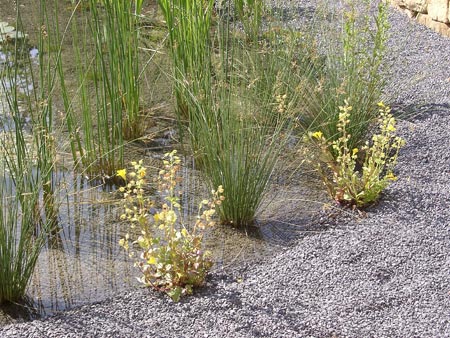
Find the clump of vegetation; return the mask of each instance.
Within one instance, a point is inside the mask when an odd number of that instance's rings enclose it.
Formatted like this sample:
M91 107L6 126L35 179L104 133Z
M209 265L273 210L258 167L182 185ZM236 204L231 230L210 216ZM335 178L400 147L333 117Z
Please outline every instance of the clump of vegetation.
M318 21L323 25L319 30L320 41L311 41L309 47L314 63L314 74L300 74L298 90L303 100L303 104L299 116L300 125L307 131L321 131L327 140L336 140L340 137L338 132L339 114L339 107L346 98L353 104L352 119L347 128L349 132L349 146L353 148L362 145L370 127L377 117L376 103L380 101L385 82L387 68L383 60L386 53L386 45L389 27L387 16L389 3L380 0L377 13L373 18L366 14L362 14L355 6L355 0L345 0L346 8L332 19L333 25L328 28L326 19ZM339 20L339 14L343 27L335 28L335 22ZM364 1L368 14L371 6L370 1ZM331 15L328 10L324 15ZM332 152L336 159L337 154Z
M89 9L80 20L73 14L67 25L71 28L61 35L55 21L56 30L53 34L57 40L59 46L67 34L72 39L75 61L77 90L73 95L66 86L71 82L71 74L65 71L62 60L56 65L61 83L61 91L68 129L70 134L70 142L71 152L75 165L90 177L113 176L116 170L123 166L123 148L126 140L135 140L144 134L146 127L146 120L140 108L141 84L141 75L143 71L139 63L140 16L142 9L142 0L126 1L103 0L100 5L97 0L86 1ZM78 1L76 9L83 4Z
M43 186L41 181L32 179L27 182L21 179L14 181L11 177L3 174L0 177L0 276L0 304L7 302L16 302L24 297L28 284L33 274L39 255L53 224L53 220L49 218L45 220L39 217L40 208L44 200L39 196L43 194L39 188ZM28 170L24 175L31 174Z
M177 187L180 180L178 173L182 160L176 155L176 151L165 154L164 167L159 173L158 178L159 191L164 195L164 203L159 212L151 213L155 206L155 202L145 195L144 189L146 182L147 171L141 162L133 162L133 171L119 170L118 175L126 181L126 186L119 189L123 192L124 212L120 218L129 222L132 229L137 228L140 232L139 237L130 244L130 233L121 239L119 244L128 251L131 257L136 257L136 265L140 270L143 276L138 280L145 285L167 293L174 301L178 301L182 295L192 294L194 288L204 285L206 275L213 264L210 251L203 250L203 238L205 229L215 225L214 217L217 207L224 201L222 185L212 192L211 200L202 200L199 205L197 219L192 229L188 229L181 221L179 194ZM137 257L136 251L140 252Z
M262 17L265 9L263 0L234 0L234 6L239 19L242 24L248 39L253 41L257 41L261 26L262 22Z
M18 32L24 30L18 8L16 18L18 31L9 51L4 54L5 62L0 65L0 113L10 118L9 126L0 124L0 302L15 302L24 298L27 286L33 274L41 250L57 224L58 202L55 191L58 181L55 177L55 160L56 148L54 136L52 93L55 88L49 61L39 55L39 74L33 73L32 62L29 53L29 47L24 39L20 38ZM44 46L48 46L49 40L40 35L39 50L43 50ZM4 27L0 23L0 32L5 32ZM42 22L47 22L45 17L41 15ZM25 120L29 116L29 124Z
M254 221L280 153L289 137L293 118L293 103L297 96L293 91L292 71L302 71L293 64L296 38L293 32L270 29L259 39L259 33L252 34L257 43L250 43L247 35L243 35L232 23L229 16L219 17L212 34L210 27L212 8L210 1L195 0L189 5L179 0L171 2L160 0L172 41L171 46L175 72L175 87L178 111L187 118L186 128L197 165L204 173L211 188L223 183L227 188L227 192L234 197L224 202L219 214L221 222L239 227L251 225ZM236 5L236 10L241 12L246 21L261 20L262 2L244 1ZM176 15L184 5L190 12L190 16ZM253 3L257 8L248 8ZM193 37L187 38L188 32Z
M223 88L216 89L219 100L215 106L198 106L201 110L201 114L211 116L214 120L212 127L206 128L206 118L190 126L190 130L194 133L199 156L201 160L201 167L210 185L215 186L222 184L227 187L227 193L234 198L228 198L223 204L219 211L220 220L223 224L227 224L237 227L245 227L253 224L260 205L266 193L269 182L282 150L285 146L289 136L291 109L290 102L293 100L282 83L276 83L276 79L263 79L269 82L260 83L257 78L249 77L256 82L253 86L265 89L258 94L244 87L249 83L235 78L227 84L231 90ZM271 57L266 57L265 60L269 63ZM269 74L260 74L260 79Z
M168 32L170 45L170 53L173 63L173 77L175 81L175 94L177 102L177 113L179 118L191 120L196 118L189 109L186 102L186 97L190 95L201 96L203 88L210 84L211 72L210 66L211 62L211 36L210 32L212 23L213 6L214 0L157 0L161 9L168 28ZM186 92L186 83L189 88L189 92Z
M378 124L380 132L372 136L372 143L367 142L361 148L349 146L351 137L348 128L351 121L353 107L346 101L344 106L339 107L338 136L337 140L327 140L322 132L318 131L309 134L310 140L319 147L318 170L331 197L339 203L347 206L352 205L363 207L377 200L382 192L396 177L393 172L397 161L400 148L406 143L403 139L395 135L395 127L396 121L390 112L390 108L381 103L378 104L379 108ZM328 175L328 170L332 173L332 179Z

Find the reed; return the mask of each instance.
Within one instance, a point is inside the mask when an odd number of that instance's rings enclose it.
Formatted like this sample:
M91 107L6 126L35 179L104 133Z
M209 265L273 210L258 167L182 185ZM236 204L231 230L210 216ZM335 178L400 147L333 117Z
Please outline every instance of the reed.
M75 59L76 87L75 95L69 94L69 84L72 73L68 77L62 63L57 66L61 85L64 109L66 113L67 126L70 134L71 153L76 167L91 178L114 176L115 171L123 166L123 148L126 140L133 140L143 135L146 126L140 111L140 76L142 71L139 67L139 18L142 8L142 0L130 1L118 1L106 0L101 2L101 6L97 0L88 0L89 10L80 18L72 16L69 23L72 42L72 48ZM73 13L83 6L79 0L75 5Z
M378 112L376 108L377 102L381 101L387 70L383 61L386 51L386 44L389 26L387 19L388 4L382 0L379 4L377 14L373 19L357 10L355 1L346 1L347 7L334 17L333 21L340 19L342 24L340 29L336 30L326 25L319 29L319 36L326 36L327 45L312 40L309 44L318 48L310 48L311 58L316 60L313 76L306 77L302 75L298 80L300 94L304 103L299 119L303 128L313 132L319 130L323 133L325 138L331 142L336 141L340 134L338 128L340 107L344 105L345 99L353 107L352 119L348 127L349 135L349 147L353 149L363 143L367 136L368 129L376 119ZM364 1L366 12L369 12L370 2ZM325 10L326 15L330 15L329 11ZM326 22L325 19L317 22Z
M193 93L185 99L197 118L189 120L189 130L191 141L200 159L201 167L211 186L222 185L228 197L222 204L219 211L220 222L239 227L247 226L253 224L281 152L289 139L292 130L294 106L297 100L295 92L290 84L291 74L295 69L293 62L295 50L289 40L290 34L283 35L274 30L266 36L267 40L258 44L248 44L246 39L242 39L240 34L232 29L230 23L226 21L219 24L216 44L219 48L214 55L212 85L203 83L201 100Z
M0 273L2 277L0 280L0 303L17 301L24 297L27 285L33 273L35 265L41 249L44 245L50 222L36 224L36 207L39 203L39 198L40 192L36 189L29 191L27 187L28 182L17 182L13 185L11 181L3 175L0 179L0 189L2 208L0 208ZM35 182L32 184L42 184L42 182ZM32 172L25 172L26 176Z
M202 96L204 88L210 86L211 64L211 32L213 13L213 6L214 0L157 0L161 9L168 28L170 47L170 53L173 63L173 76L175 84L175 94L177 105L177 113L179 120L189 120L196 119L195 112L190 111L186 101L186 97L195 94L198 98Z
M2 174L0 178L0 195L2 207L0 211L0 275L0 302L14 302L24 297L27 285L32 275L40 252L49 234L56 226L58 210L55 202L53 180L55 158L54 127L52 100L55 83L55 69L51 67L52 61L40 54L37 75L29 55L25 39L16 39L10 51L5 54L7 59L1 70L0 83L5 100L2 105L3 111L9 117L11 122L8 128L2 127L0 153L1 158L0 165ZM47 34L40 34L39 51L52 43ZM41 27L48 27L48 18L41 7ZM23 31L19 9L17 5L17 30ZM30 117L28 123L26 117Z
M249 41L257 41L260 33L262 21L263 14L265 8L263 0L234 0L234 4L235 10L242 25L245 33Z
M68 92L66 74L62 65L58 68L62 91L63 101L70 138L72 155L75 165L89 177L112 176L118 168L123 167L124 123L124 102L128 102L128 106L132 110L135 104L130 102L139 97L128 92L124 99L121 81L121 71L118 67L121 60L118 33L115 29L117 17L107 18L98 6L97 1L89 0L90 10L82 19L73 18L70 24L71 28L73 53L75 57L76 77L76 95L70 96ZM113 3L108 3L110 10Z
M139 104L140 94L140 83L139 79L140 75L138 46L139 38L139 16L141 12L143 0L133 1L121 1L107 0L103 1L105 13L104 14L105 40L109 57L109 73L111 76L111 81L117 81L118 92L122 105L122 109L124 113L123 120L124 124L122 128L123 137L128 140L134 139L142 136L145 130L145 125L140 115L140 108ZM117 78L114 77L118 74Z

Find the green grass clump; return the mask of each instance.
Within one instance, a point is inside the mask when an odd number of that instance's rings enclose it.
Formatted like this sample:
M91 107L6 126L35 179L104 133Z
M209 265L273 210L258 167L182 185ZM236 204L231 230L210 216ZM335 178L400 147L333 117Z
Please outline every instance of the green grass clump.
M41 250L58 221L58 204L55 194L55 187L58 182L55 178L56 146L55 136L54 99L56 88L57 70L56 66L60 61L60 52L45 55L42 51L48 50L55 45L53 31L46 8L46 2L42 0L39 4L40 31L38 38L38 66L31 59L26 39L16 39L10 50L5 55L8 61L0 66L0 90L2 97L0 110L11 120L10 127L1 130L0 137L0 248L0 303L18 301L25 296L26 288L32 275ZM17 5L16 20L19 30L24 30L19 9Z
M296 40L290 35L282 36L275 30L259 43L248 45L246 39L241 39L239 34L235 35L226 22L219 27L217 49L214 59L214 77L211 87L205 86L202 92L207 94L198 99L194 94L185 99L197 118L189 122L189 134L200 165L211 186L223 185L229 197L221 206L219 213L221 222L239 227L253 224L260 205L265 195L268 183L277 163L280 154L289 138L293 119L293 109L296 98L291 81L291 72L296 70L293 61L294 57L291 53L294 49L286 46Z
M77 88L74 95L70 93L67 84L67 72L63 69L64 60L58 65L64 108L67 115L67 125L70 135L71 152L76 166L91 177L104 176L113 176L116 170L123 166L123 147L126 140L133 140L142 136L145 132L146 124L140 110L140 98L141 92L140 79L141 71L139 61L139 18L142 8L142 1L119 1L105 0L100 7L97 0L89 0L89 10L81 19L75 16L76 8L72 14L66 33L73 40L73 55L75 56L76 82Z
M262 19L265 8L264 1L262 0L234 0L234 7L239 19L243 26L245 32L249 41L257 41L261 29Z
M214 0L157 0L161 9L168 28L170 47L170 53L173 63L173 77L175 81L175 94L177 102L177 112L179 119L190 120L196 117L192 117L186 102L186 97L192 94L198 96L202 95L201 91L204 87L204 85L210 82L211 46L211 38L210 38L213 15L213 8ZM184 91L188 88L189 92Z
M304 103L298 118L304 130L315 131L320 130L327 140L336 140L340 137L338 132L339 114L339 107L344 105L346 99L352 107L352 120L348 126L349 136L349 147L353 148L363 144L369 128L377 116L376 104L380 101L385 81L386 70L383 61L386 51L386 44L389 26L387 19L388 4L383 1L379 3L377 14L371 22L369 15L359 15L352 0L346 2L348 6L341 14L342 20L342 29L336 32L331 29L320 33L327 38L329 46L323 47L312 41L310 45L317 49L310 49L316 62L313 76L300 76L299 81L299 90ZM366 0L367 12L371 3ZM326 22L324 18L318 22ZM332 153L338 155L331 149Z
M0 200L1 204L0 215L0 303L20 301L25 295L27 286L32 276L38 258L42 248L46 242L46 237L54 220L50 219L42 220L39 214L43 201L40 197L42 190L43 182L35 180L30 176L34 175L30 169L20 174L26 176L24 180L14 180L6 175L0 176ZM3 167L2 173L7 168Z

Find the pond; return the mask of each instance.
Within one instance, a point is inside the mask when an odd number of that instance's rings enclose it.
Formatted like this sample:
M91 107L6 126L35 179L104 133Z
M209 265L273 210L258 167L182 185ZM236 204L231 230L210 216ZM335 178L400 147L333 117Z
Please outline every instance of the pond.
M10 322L54 313L92 302L97 302L140 285L136 279L139 274L132 261L118 244L119 239L123 237L127 229L127 225L119 221L120 205L116 200L118 196L114 189L104 185L96 186L81 177L70 172L60 173L60 179L71 187L63 193L67 197L59 209L58 232L52 235L39 257L35 272L27 292L29 304L0 308L0 324L6 324ZM217 226L207 236L206 245L213 253L215 260L214 269L226 270L233 266L245 263L254 263L269 258L294 240L320 230L311 225L311 218L320 208L321 193L311 197L311 187L278 185L271 190L276 192L268 195L267 202L275 198L260 216L258 226L242 231L226 226ZM184 182L190 182L191 187L184 187L192 193L201 183L196 173L186 168ZM185 210L192 209L193 201L188 196L185 201ZM298 196L306 197L311 200L299 200ZM283 211L287 214L280 216Z
M119 239L127 232L127 225L119 221L121 210L120 195L114 186L91 180L76 172L65 160L69 155L61 151L57 171L54 178L59 188L57 193L61 202L58 208L58 228L49 238L39 257L35 271L27 291L27 302L23 304L11 304L0 307L0 325L56 313L84 304L100 301L139 286L136 278L139 274L129 257L118 244ZM240 230L225 226L216 226L207 235L206 245L213 253L216 262L214 269L226 270L234 265L266 260L298 238L321 230L310 223L311 219L321 208L326 199L319 182L312 174L299 173L290 175L297 170L295 162L285 157L286 164L280 165L284 169L275 175L261 209L257 223L252 229ZM147 141L129 144L125 151L127 160L144 159L145 163L155 167L161 166L162 153L178 145L172 141L173 127L163 118L152 125L150 132L159 136ZM185 157L183 173L183 208L186 220L191 218L199 199L206 190L201 174L195 169L191 157ZM33 68L38 66L36 44L37 21L32 0L21 2L23 23L29 28L28 52ZM170 89L161 85L168 80L158 77L146 92L155 106L168 107L172 100L163 97L170 95ZM12 132L15 126L8 114L3 88L0 92L0 129L2 133ZM14 2L0 0L2 10L0 21L15 22ZM34 89L26 80L11 85L23 87L22 95L30 95ZM62 128L57 135L59 143L67 142L68 134ZM9 59L0 44L0 66ZM63 23L72 12L62 10L60 19ZM154 11L155 3L151 2L145 10L149 13ZM53 104L57 108L62 104L56 100Z

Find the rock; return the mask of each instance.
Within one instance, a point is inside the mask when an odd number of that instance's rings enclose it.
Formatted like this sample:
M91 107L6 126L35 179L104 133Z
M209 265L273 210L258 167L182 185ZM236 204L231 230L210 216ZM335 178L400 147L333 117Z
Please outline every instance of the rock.
M428 13L433 20L436 21L444 23L449 23L449 0L431 0L428 6Z
M416 12L425 14L427 13L428 5L432 0L403 0L402 3L404 3L404 6L410 10Z
M417 18L418 22L438 32L443 35L450 37L450 0L391 0L391 3L405 13L411 18Z
M422 24L426 26L443 35L450 36L450 29L449 25L442 22L439 22L432 19L431 16L427 15L420 15L417 17L417 21Z
M9 25L7 22L0 22L0 44L3 43L15 40L16 39L23 39L28 37L28 35L23 33L19 31L16 31L14 27Z

